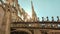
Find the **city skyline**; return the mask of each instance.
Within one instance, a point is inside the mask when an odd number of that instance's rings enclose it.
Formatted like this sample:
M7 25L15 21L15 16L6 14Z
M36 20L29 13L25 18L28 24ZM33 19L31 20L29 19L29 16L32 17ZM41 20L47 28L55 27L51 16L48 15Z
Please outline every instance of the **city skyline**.
M46 19L47 15L51 21L51 18L53 15L56 21L58 19L55 17L60 16L59 13L60 15L60 9L59 11L60 7L60 3L59 5L60 1L59 3L60 0L32 0L35 12L36 12L38 18L39 17L41 21L41 17L45 17ZM31 8L31 0L18 0L20 5L21 5L21 6L27 13L31 15L31 11L32 13Z

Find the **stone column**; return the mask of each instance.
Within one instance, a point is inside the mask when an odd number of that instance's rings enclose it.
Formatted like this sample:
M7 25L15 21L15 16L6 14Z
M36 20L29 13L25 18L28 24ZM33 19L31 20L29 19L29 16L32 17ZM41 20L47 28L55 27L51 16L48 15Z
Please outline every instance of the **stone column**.
M6 25L5 30L5 34L10 34L10 29L11 17L11 10L12 12L11 8L12 9L10 5L8 3L8 8L6 8L6 15L5 13L6 22L5 20Z
M5 34L10 34L10 28L11 18L11 14L9 8L8 11L6 13L6 23L5 21L6 25L5 29L6 27L5 31Z

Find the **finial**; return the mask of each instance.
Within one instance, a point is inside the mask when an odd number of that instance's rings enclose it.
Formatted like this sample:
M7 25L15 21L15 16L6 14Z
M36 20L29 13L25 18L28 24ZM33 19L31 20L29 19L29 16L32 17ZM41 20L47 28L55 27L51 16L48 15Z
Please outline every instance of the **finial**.
M40 21L38 16L37 22L38 21Z
M46 17L47 19L47 21L49 21L48 16Z
M54 21L54 17L52 15L52 21Z
M57 16L57 21L59 21L59 16Z
M42 17L42 21L44 21L44 17Z

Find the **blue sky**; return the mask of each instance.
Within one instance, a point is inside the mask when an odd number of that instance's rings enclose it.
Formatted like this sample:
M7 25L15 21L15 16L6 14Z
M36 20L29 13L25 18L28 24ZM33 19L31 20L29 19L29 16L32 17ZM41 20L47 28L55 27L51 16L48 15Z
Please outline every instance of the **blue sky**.
M47 15L51 21L51 17L54 16L55 20L57 20L56 16L60 16L60 0L32 0L33 1L34 9L37 15L40 19L41 21L41 17L45 17L45 19ZM24 9L27 13L31 14L31 0L22 0L18 0L20 5L21 5L22 9L23 7Z

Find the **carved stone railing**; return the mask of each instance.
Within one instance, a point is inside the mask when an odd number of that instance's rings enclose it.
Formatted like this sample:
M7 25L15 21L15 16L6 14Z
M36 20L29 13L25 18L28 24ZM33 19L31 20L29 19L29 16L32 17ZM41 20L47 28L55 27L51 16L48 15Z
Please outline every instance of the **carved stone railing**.
M58 19L56 21L55 19L52 15L51 19L53 20L49 20L49 19L48 15L45 20L43 16L42 18L42 22L47 21L49 22L49 21L53 22L57 21L55 22L60 22L59 16L55 17ZM46 20L46 19L47 19L48 20Z
M15 23L11 23L11 27L14 28L32 28L36 29L34 28L41 29L59 29L60 27L60 26L58 26L60 23L60 22L53 22L55 23L51 22L13 22Z
M14 27L23 28L21 27L26 28L39 28L42 29L40 28L45 29L59 29L60 28L59 23L60 25L59 16L57 16L57 21L55 21L53 16L50 18L52 18L51 22L48 17L48 15L46 18L47 20L44 19L44 17L42 17L42 21L32 22L15 22L11 23L11 27Z

